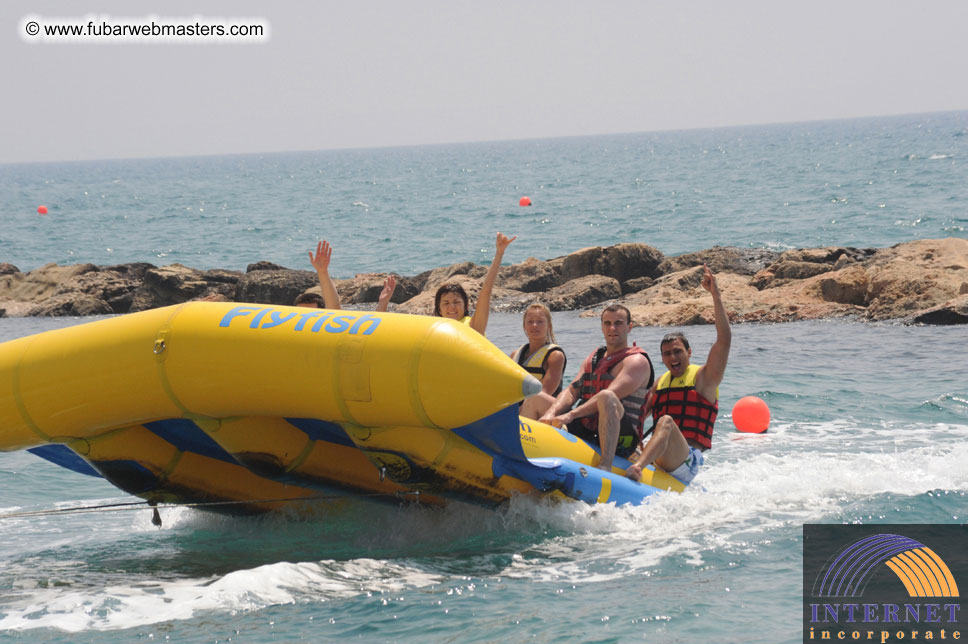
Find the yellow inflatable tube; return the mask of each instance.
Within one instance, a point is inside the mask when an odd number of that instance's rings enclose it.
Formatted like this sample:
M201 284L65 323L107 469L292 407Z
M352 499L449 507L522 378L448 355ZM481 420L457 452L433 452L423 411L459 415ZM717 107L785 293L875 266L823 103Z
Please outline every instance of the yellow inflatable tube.
M0 450L13 450L92 436L112 429L163 418L189 418L201 424L240 416L305 417L370 426L418 426L449 429L473 422L540 390L540 384L483 337L450 320L432 317L247 304L195 302L112 318L15 340L0 345Z

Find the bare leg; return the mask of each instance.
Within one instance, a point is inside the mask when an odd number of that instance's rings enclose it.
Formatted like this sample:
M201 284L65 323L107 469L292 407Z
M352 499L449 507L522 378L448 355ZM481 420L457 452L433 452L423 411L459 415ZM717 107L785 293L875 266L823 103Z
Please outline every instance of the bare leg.
M689 453L689 446L675 422L670 416L663 416L659 420L647 444L643 447L642 452L638 460L643 468L653 462L667 472L675 469L684 463Z
M602 470L611 471L620 430L620 422L625 410L617 396L609 390L603 390L597 394L598 418L598 430L601 452L601 459L598 466Z
M519 415L531 419L538 419L545 414L554 402L555 398L543 392L527 397L519 410Z

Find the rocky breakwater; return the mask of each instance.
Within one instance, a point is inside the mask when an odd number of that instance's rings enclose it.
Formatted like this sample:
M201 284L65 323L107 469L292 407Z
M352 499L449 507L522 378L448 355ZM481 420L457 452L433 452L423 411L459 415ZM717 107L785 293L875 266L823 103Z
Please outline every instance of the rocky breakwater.
M848 318L860 320L893 320L917 324L968 324L968 239L918 240L880 249L833 247L777 251L722 247L671 257L643 243L587 248L550 260L531 259L501 269L492 300L495 310L519 311L536 300L555 310L583 310L594 316L606 303L621 302L630 308L638 325L669 326L712 323L712 310L708 295L700 286L702 264L706 262L717 275L724 300L734 322L777 322L824 318ZM315 273L259 262L248 266L246 272L226 270L198 270L176 264L160 267L140 263L101 267L90 264L67 266L47 265L24 274L10 264L0 264L0 316L89 315L131 312L193 300L207 300L289 304L302 292L319 290ZM399 276L391 311L430 314L436 289L445 282L460 282L474 299L486 268L466 261L413 276ZM335 282L345 307L366 307L378 298L385 274L362 274Z

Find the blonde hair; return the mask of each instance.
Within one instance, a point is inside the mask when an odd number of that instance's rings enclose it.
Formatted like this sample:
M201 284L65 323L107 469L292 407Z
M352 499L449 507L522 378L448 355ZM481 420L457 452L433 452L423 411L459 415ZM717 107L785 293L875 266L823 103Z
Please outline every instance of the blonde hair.
M555 335L554 335L552 318L550 310L543 303L535 302L528 306L523 313L523 324L526 319L528 313L533 310L541 312L545 317L547 321L547 330L546 341L550 341L552 343L556 343Z

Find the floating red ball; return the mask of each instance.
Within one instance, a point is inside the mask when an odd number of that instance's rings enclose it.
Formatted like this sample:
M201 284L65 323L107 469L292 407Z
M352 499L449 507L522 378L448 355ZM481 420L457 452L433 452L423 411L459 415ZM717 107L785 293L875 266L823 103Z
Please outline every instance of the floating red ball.
M47 206L43 205L39 205L37 209L38 214L42 215L46 215L48 212Z
M771 417L770 410L766 402L755 396L745 396L736 402L732 411L732 421L738 431L750 433L762 433L768 429Z
M519 205L523 207L530 206L532 205L531 199L527 196L522 196L519 201Z

